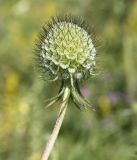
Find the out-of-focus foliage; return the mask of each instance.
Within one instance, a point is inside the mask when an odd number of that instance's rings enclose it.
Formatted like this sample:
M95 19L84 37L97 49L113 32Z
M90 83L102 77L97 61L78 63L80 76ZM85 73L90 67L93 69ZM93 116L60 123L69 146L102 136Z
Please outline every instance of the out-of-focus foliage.
M56 94L60 84L51 84L41 81L38 74L34 72L33 61L33 56L32 52L37 33L40 29L43 22L47 22L50 18L58 13L70 13L76 16L82 16L90 25L94 24L97 35L100 39L98 51L98 59L97 66L98 70L97 75L81 86L83 92L96 108L96 112L89 111L81 112L70 103L68 109L64 123L50 160L88 160L92 159L101 160L137 160L137 129L136 125L137 121L137 42L137 1L133 0L59 0L55 1L51 0L0 0L0 160L39 160L52 128L56 118L59 107L59 103L54 107L50 109L45 109L45 99Z

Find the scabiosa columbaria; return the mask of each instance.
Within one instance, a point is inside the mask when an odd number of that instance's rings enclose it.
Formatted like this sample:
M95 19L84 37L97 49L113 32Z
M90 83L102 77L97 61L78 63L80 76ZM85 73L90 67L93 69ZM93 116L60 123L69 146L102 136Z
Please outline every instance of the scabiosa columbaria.
M50 23L43 27L38 40L37 43L36 53L38 65L42 73L44 78L50 81L61 81L61 86L58 95L54 97L49 100L50 101L47 107L52 105L60 99L62 99L62 103L56 123L48 143L41 160L47 160L51 151L58 134L61 125L64 117L68 102L69 98L73 99L72 100L79 109L91 107L90 103L85 99L80 90L79 83L92 75L95 68L96 56L96 51L93 40L94 40L92 33L90 33L88 27L82 22L84 21L78 20L67 16L65 17L55 19L53 18Z

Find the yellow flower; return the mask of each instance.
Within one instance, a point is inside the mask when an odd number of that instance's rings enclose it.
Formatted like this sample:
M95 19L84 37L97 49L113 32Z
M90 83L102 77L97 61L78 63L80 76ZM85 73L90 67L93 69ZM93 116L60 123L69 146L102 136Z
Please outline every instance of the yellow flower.
M13 96L16 94L19 84L19 79L18 75L14 72L10 72L12 73L9 73L6 80L5 89L6 95Z

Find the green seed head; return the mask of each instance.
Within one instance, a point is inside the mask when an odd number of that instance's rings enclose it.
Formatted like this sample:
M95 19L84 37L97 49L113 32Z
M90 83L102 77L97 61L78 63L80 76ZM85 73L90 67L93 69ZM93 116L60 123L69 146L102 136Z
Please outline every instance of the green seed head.
M39 46L40 52L39 54L41 66L43 68L43 72L50 78L48 79L66 79L70 77L70 75L78 79L85 78L83 77L91 75L95 66L96 49L94 47L91 35L84 29L80 26L74 22L65 20L61 21L57 21L52 24L48 29L44 29L43 37Z
M93 43L93 38L91 34L87 31L87 27L82 23L78 19L78 21L71 18L66 17L60 19L54 20L53 18L52 22L45 26L44 26L39 39L38 38L38 42L36 52L38 63L42 72L43 72L43 77L49 80L54 81L58 79L61 81L61 86L58 95L51 99L51 101L48 106L50 106L58 100L63 96L66 88L69 88L70 92L71 98L77 107L81 109L83 107L85 108L90 106L89 102L83 97L80 91L79 82L93 74L93 71L95 67L96 57L96 50Z

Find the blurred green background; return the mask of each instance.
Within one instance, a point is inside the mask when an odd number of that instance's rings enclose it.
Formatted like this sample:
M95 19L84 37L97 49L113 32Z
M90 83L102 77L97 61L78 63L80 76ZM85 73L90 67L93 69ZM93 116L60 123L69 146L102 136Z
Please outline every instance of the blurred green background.
M60 84L52 83L48 83L41 80L40 75L34 71L33 64L33 56L32 51L34 47L34 43L38 33L43 23L49 21L51 17L59 13L70 13L75 16L82 16L90 25L94 25L97 35L100 40L100 47L97 51L98 55L97 67L99 71L96 76L81 85L81 89L84 95L91 101L92 105L96 107L96 113L90 110L81 112L70 102L65 119L55 146L50 159L53 160L137 160L137 69L137 1L135 0L45 0L0 0L0 160L39 160L52 129L57 116L60 103L53 107L48 109L44 108L46 99L57 94Z

